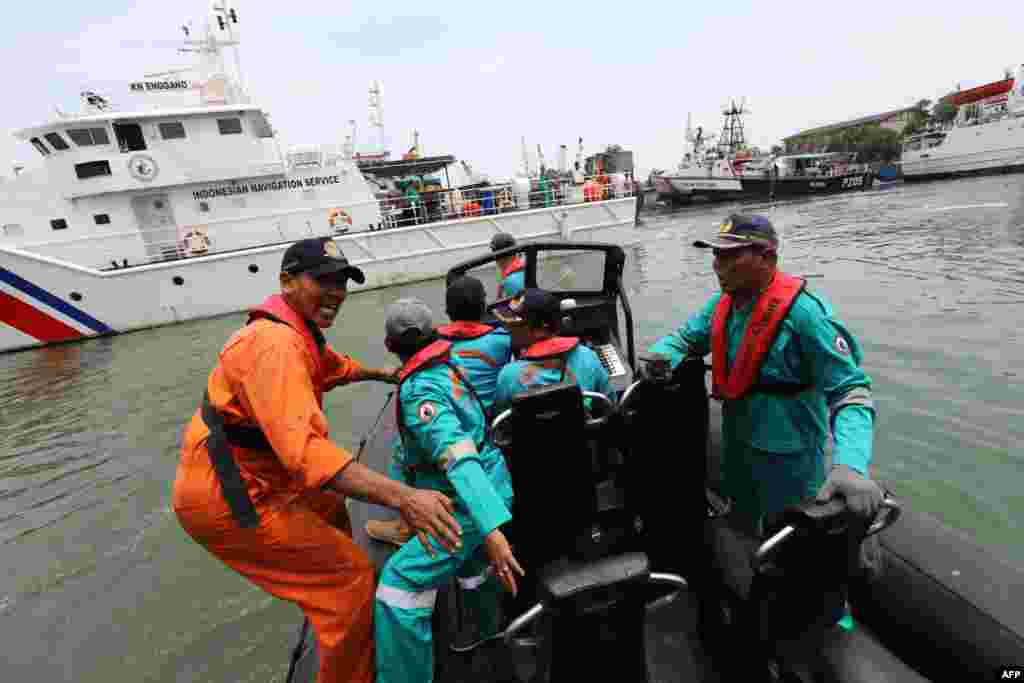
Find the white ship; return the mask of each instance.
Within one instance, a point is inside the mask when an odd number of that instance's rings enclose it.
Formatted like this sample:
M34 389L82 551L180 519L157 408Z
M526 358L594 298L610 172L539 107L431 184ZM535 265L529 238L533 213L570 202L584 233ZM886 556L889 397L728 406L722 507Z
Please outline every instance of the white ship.
M1024 169L1024 64L1017 68L1015 77L950 96L950 101L959 107L955 119L946 126L933 127L908 137L904 142L901 165L904 179L908 181L971 174L1000 172Z
M284 149L264 110L247 97L236 65L241 26L237 3L213 0L204 36L193 36L185 26L185 48L196 60L189 68L153 74L126 86L125 95L142 96L147 105L123 110L111 101L118 98L83 92L83 112L16 132L42 155L40 168L21 170L0 182L0 352L175 323L244 310L278 289L278 272L283 252L295 239L332 234L347 257L366 272L367 282L357 289L381 287L442 276L452 265L485 251L494 232L505 230L521 240L592 238L602 228L634 224L637 200L629 188L592 201L574 201L579 193L537 196L525 178L503 186L436 187L417 196L396 196L380 178L442 173L455 158L412 156L401 161L357 164L348 145Z

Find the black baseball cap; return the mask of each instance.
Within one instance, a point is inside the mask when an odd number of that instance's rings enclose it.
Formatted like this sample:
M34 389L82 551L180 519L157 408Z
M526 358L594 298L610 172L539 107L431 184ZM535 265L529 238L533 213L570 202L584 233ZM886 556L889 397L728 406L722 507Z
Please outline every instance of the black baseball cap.
M496 318L503 323L510 324L551 325L557 326L562 316L561 311L561 303L558 297L548 291L537 288L530 288L515 296L501 300L492 305L490 309Z
M470 276L461 276L452 281L446 291L446 312L451 320L475 321L480 319L485 309L486 303L486 293L483 283L477 278Z
M779 242L776 232L771 222L764 216L753 214L730 214L720 225L717 235L706 240L696 240L692 245L699 248L728 249L733 249L757 245L771 249L777 249Z
M516 240L510 233L500 232L492 237L490 244L490 248L493 253L516 245Z
M365 283L365 276L362 270L350 264L334 240L328 237L303 239L294 243L285 251L282 261L281 270L292 274L307 273L314 277L335 273L340 273L360 284Z

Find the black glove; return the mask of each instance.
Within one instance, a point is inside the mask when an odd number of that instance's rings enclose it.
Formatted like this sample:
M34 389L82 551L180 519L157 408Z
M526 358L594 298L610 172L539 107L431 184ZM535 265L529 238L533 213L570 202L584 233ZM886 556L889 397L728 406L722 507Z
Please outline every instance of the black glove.
M825 502L837 495L841 495L845 500L848 508L856 514L868 520L873 520L883 499L883 493L880 487L873 481L861 475L846 465L834 465L816 497L818 501Z

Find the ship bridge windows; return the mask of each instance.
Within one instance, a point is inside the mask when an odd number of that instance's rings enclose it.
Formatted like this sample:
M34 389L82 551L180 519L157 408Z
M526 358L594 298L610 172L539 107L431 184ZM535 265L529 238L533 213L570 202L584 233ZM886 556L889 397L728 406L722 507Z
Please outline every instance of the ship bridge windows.
M62 219L51 219L50 223L53 230L62 230L67 229L68 225L66 219L60 218Z
M38 150L43 157L47 156L51 154L51 152L47 146L37 137L30 138L30 143Z
M79 179L86 179L95 177L108 176L112 175L109 162L105 160L100 160L75 164L75 170L76 174Z
M184 139L186 136L185 129L183 123L174 121L176 122L162 122L158 124L159 131L162 139L166 140L177 139Z
M137 123L115 123L113 126L120 150L122 153L146 150L147 148L141 126Z
M260 138L272 138L274 134L270 124L263 112L253 112L252 119L255 137Z
M916 139L907 142L904 146L904 151L919 151L922 145L922 141L920 139Z
M51 132L44 135L45 138L56 150L61 151L69 149L69 146L59 134L55 132Z
M241 119L236 117L231 118L217 118L218 128L221 135L242 134L242 128Z
M110 143L109 137L105 128L99 127L94 128L68 129L67 134L75 144L82 147L96 145L106 145Z

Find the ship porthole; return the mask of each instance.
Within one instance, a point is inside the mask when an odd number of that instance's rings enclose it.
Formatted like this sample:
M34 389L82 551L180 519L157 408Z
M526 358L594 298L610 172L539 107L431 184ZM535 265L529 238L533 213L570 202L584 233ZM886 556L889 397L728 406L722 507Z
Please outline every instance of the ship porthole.
M172 282L176 285L180 286L184 284L184 279L180 276L175 276L172 280Z
M78 292L70 292L70 297L72 300L77 302L82 300L82 295Z
M250 264L248 267L249 272L252 273L257 273L259 270L259 266L255 264Z

